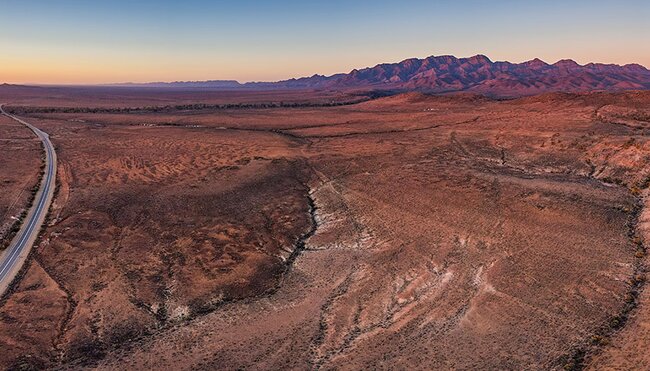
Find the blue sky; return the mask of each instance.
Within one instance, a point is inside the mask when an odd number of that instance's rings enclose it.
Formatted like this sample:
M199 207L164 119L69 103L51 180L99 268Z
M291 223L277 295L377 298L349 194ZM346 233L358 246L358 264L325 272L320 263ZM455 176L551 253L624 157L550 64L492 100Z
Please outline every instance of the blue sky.
M538 57L550 62L570 57L580 62L640 63L650 67L650 1L627 0L615 1L586 0L546 1L430 1L410 0L394 1L340 0L318 1L198 1L163 1L0 0L0 82L83 83L130 81L225 79L249 80L274 80L320 73L330 74L384 62L393 62L412 57L447 54L462 56L485 54L494 60L522 61Z

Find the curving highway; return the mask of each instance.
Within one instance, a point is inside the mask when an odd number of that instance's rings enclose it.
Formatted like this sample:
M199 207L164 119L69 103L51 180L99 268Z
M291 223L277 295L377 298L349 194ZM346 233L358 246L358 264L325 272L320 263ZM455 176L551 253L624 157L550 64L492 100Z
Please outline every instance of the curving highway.
M20 229L7 249L0 254L0 296L4 293L19 271L28 256L33 244L36 240L49 208L52 201L55 187L56 171L56 154L48 135L44 132L23 120L4 111L0 103L0 114L4 115L26 126L34 132L43 143L46 155L45 162L45 171L38 191L35 197L33 204L26 217Z

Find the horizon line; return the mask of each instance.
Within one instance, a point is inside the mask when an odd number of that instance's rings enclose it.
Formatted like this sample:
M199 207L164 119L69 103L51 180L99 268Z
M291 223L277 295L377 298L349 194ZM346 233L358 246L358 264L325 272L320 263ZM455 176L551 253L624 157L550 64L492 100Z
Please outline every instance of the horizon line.
M554 66L560 62L573 62L582 67L593 65L616 66L622 67L631 66L639 66L647 70L650 69L641 63L633 62L623 64L595 62L589 62L582 64L571 58L566 58L560 59L553 63L549 63L538 57L520 62L512 62L505 60L498 60L494 61L485 54L479 53L471 56L461 57L457 57L451 54L431 55L424 57L414 57L406 58L396 62L386 62L378 63L373 66L369 66L353 68L347 72L339 72L327 75L317 73L307 76L292 77L276 80L257 80L239 81L238 79L224 78L208 78L201 80L183 80L151 81L129 81L113 82L91 83L51 83L29 82L12 83L0 82L0 85L6 85L36 87L127 87L130 85L148 85L159 84L192 83L221 82L236 83L243 86L250 84L269 84L320 76L321 77L330 77L343 74L348 74L356 71L373 68L383 65L399 64L411 60L424 60L430 58L434 58L451 57L460 60L465 60L480 57L484 57L491 63L501 63L522 64L535 61L540 61L550 66Z

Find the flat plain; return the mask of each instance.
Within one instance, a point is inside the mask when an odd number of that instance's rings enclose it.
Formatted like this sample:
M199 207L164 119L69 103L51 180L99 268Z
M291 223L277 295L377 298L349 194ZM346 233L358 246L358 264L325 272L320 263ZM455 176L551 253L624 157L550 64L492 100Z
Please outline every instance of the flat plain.
M431 96L409 93L333 107L331 101L350 103L357 95L306 93L282 97L283 102L299 102L295 107L212 107L208 105L270 102L270 95L202 96L200 92L139 95L139 106L169 106L159 110L118 110L135 99L110 93L40 96L38 92L0 92L11 108L51 136L59 157L59 187L48 225L19 283L0 305L0 366L119 369L175 367L189 369L239 368L354 369L365 368L504 369L606 367L623 364L646 365L650 300L643 290L648 219L643 198L650 179L648 93L549 94L510 100L495 100L476 95ZM203 108L174 107L191 101L206 103ZM38 170L38 161L16 165ZM104 107L96 110L39 108Z
M41 158L41 145L35 135L27 128L4 116L0 116L0 169L2 169L2 177L0 181L0 247L4 248L6 242L13 233L19 218L28 205L32 196L31 192L33 187L37 185L39 169Z

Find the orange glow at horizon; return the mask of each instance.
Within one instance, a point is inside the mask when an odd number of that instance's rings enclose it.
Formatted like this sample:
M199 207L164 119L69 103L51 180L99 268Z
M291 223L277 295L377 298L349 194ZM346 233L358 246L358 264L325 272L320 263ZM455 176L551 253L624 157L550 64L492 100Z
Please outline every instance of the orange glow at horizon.
M550 64L562 59L572 59L581 64L592 62L622 64L637 63L650 68L650 49L646 46L650 35L650 3L645 0L622 0L615 2L603 0L526 2L500 0L488 2L478 0L452 1L403 0L401 10L396 13L394 2L381 0L245 1L228 2L196 0L177 1L155 0L129 1L115 0L107 2L69 0L51 1L5 1L0 12L0 83L81 84L195 80L274 81L317 74L329 75L415 57L421 58L433 55L452 55L463 58L482 53L494 61L524 62L538 57Z
M341 72L347 72L355 68L371 67L379 63L391 63L414 57L414 55L392 56L351 56L348 61L344 56L337 60L299 60L291 64L284 58L266 59L265 65L254 65L247 58L216 62L209 58L202 61L150 56L108 56L102 55L94 57L19 56L3 55L0 58L0 83L29 84L96 84L130 82L221 80L254 81L274 81L320 74L328 75ZM650 60L637 60L619 55L615 58L604 56L600 59L588 59L582 56L571 56L564 53L554 58L539 57L548 63L553 63L560 59L571 58L582 64L593 62L622 64L635 63L650 67ZM444 53L462 57L468 57L475 54L485 54L494 61L505 60L512 62L522 62L539 56L532 55L527 57L499 58L484 52L475 52L462 54ZM417 55L415 57L422 58L429 55Z

